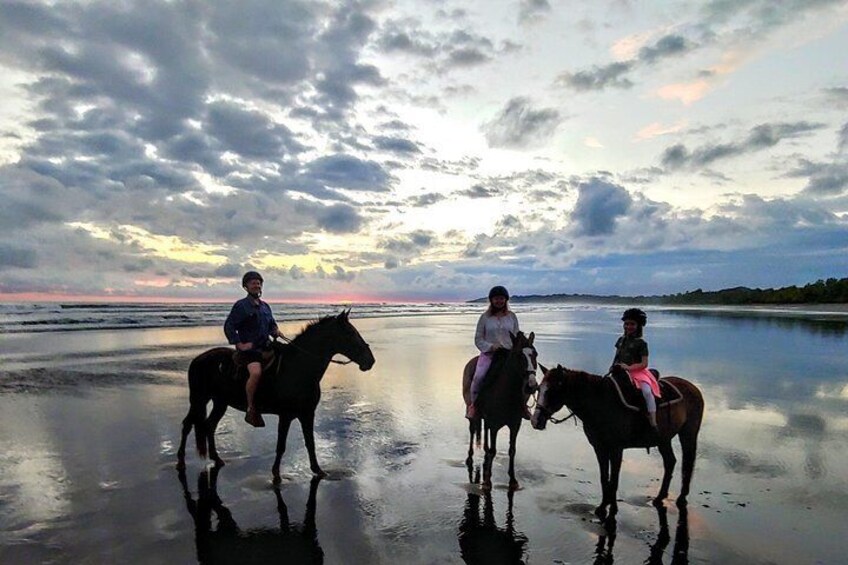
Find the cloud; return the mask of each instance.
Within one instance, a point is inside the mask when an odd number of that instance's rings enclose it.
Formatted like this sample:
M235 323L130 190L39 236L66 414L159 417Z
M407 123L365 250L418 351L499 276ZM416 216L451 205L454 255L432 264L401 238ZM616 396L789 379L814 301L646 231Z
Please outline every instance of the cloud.
M37 265L37 253L34 249L30 249L3 243L0 243L0 270L16 268L23 269L34 269Z
M665 149L661 158L662 165L670 170L685 168L695 169L709 166L715 162L766 149L774 146L784 140L797 138L814 131L824 128L825 124L802 121L791 123L783 123L761 124L750 129L746 138L739 142L703 145L691 151L681 144L676 144Z
M625 76L633 67L634 63L630 61L612 63L602 66L594 66L589 70L579 71L575 73L566 72L560 75L557 81L577 91L591 91L602 90L609 87L622 88L629 88L633 86L633 82Z
M796 168L787 173L787 177L799 177L808 179L808 183L803 189L805 193L817 196L836 196L844 193L848 188L848 161L825 163L815 162L805 159L801 159Z
M417 207L425 207L436 203L445 199L446 198L443 194L436 192L431 192L411 197L406 201L412 206Z
M848 87L834 87L832 88L828 88L824 90L825 94L831 103L835 104L840 108L848 108Z
M468 189L456 192L461 196L466 196L470 198L488 198L496 196L501 193L498 189L485 187L479 184L476 184Z
M274 160L279 160L288 155L293 155L304 151L305 147L296 140L294 134L285 126L271 121L268 116L258 111L246 109L234 103L221 101L210 104L208 111L208 133L221 143L222 149L246 157Z
M506 105L494 119L483 126L486 138L490 146L495 147L522 148L540 144L551 138L562 121L559 111L551 108L537 109L532 108L530 100L522 97L517 97L508 101Z
M378 163L368 160L363 160L353 156L344 154L337 154L318 158L308 163L305 167L303 178L313 183L329 187L368 191L387 191L391 178Z
M838 150L841 152L846 152L848 149L848 122L842 126L839 135Z
M661 38L653 46L645 46L640 49L638 53L638 59L642 62L652 64L664 58L680 55L693 49L694 45L684 37L676 35L667 35Z
M382 150L404 155L409 154L419 153L421 152L417 144L409 140L401 138L395 137L378 136L374 138L374 143L376 147Z
M328 207L317 215L317 224L323 229L332 233L350 233L358 231L363 221L357 210L350 206L343 204L336 204Z
M548 0L521 0L519 4L519 10L518 21L522 24L528 24L543 19L544 15L551 12L551 6Z
M578 187L578 198L574 209L571 214L571 219L575 224L577 234L591 236L608 235L614 232L616 219L624 214L629 210L633 200L625 188L597 178L581 183Z

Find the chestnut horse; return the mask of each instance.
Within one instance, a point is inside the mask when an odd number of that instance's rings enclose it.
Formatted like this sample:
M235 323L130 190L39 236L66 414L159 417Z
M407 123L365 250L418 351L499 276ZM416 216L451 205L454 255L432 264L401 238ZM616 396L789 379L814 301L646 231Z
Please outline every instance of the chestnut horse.
M375 362L369 346L348 319L349 310L334 316L328 316L311 323L287 345L273 343L277 359L264 371L256 396L257 407L260 413L279 415L276 456L272 469L274 483L280 483L280 464L291 422L296 418L300 423L313 474L320 476L324 474L316 459L314 437L314 414L321 395L320 382L334 355L341 354L357 364L362 371L369 371ZM194 426L198 453L204 458L207 452L218 467L224 464L217 451L214 438L217 425L229 406L242 411L246 410L245 373L238 377L233 360L234 348L218 347L204 352L191 362L188 373L190 396L190 408L182 424L182 435L178 453L178 468L184 468L186 439ZM206 407L210 399L213 403L211 414L206 417Z
M469 422L470 441L466 464L471 465L473 458L475 436L479 440L481 425L484 430L484 439L483 490L492 488L491 469L497 448L497 435L502 426L508 426L510 434L509 461L509 488L515 490L518 486L514 470L517 436L520 428L527 396L536 386L537 353L533 343L535 336L532 332L526 337L520 330L516 336L511 334L512 346L508 352L498 353L487 376L477 402L478 418ZM477 357L473 357L466 365L463 374L463 395L468 404L470 383L476 367Z
M595 512L601 518L607 517L607 506L613 517L617 511L616 500L623 448L657 446L663 460L664 472L660 490L653 503L658 507L668 495L669 485L676 462L671 443L672 438L677 434L682 450L682 486L677 501L679 507L685 507L696 457L697 441L704 410L704 402L701 392L694 384L680 377L670 376L660 380L671 384L681 393L681 398L673 403L659 404L657 414L659 433L650 430L644 412L636 412L624 406L612 378L569 369L559 366L550 370L541 367L544 377L539 389L537 404L531 422L535 429L543 430L551 416L566 405L583 423L584 433L594 449L599 464L602 489L602 501Z

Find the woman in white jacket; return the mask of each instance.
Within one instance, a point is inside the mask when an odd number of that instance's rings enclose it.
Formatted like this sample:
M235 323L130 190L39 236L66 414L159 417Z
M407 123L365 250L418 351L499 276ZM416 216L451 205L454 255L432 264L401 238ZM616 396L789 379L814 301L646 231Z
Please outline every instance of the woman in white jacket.
M475 372L470 388L471 403L467 407L466 418L472 419L476 417L476 401L495 352L500 349L509 349L513 346L510 334L516 335L519 331L519 325L518 320L514 313L508 308L509 294L506 288L502 286L494 286L489 293L489 308L481 315L476 327L475 338L475 345L480 351Z

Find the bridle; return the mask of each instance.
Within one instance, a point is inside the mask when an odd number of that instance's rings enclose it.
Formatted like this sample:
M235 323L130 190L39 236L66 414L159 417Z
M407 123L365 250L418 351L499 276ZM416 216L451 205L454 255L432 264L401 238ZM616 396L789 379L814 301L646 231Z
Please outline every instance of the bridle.
M546 419L553 424L560 424L576 416L572 410L565 418L556 418L552 415L560 410L552 411L543 405L539 404L538 399L538 390L532 395L533 401L533 408L539 410Z

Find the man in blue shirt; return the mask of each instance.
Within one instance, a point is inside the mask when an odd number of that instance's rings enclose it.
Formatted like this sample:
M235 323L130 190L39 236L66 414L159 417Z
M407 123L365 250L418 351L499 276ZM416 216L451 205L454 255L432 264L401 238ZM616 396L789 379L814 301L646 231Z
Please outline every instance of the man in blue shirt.
M269 336L283 337L272 314L270 306L260 299L264 280L257 271L249 271L242 277L242 285L248 295L234 304L224 324L224 331L229 343L236 346L239 363L246 365L249 375L246 385L247 408L245 421L255 427L263 427L265 423L260 413L255 410L254 398L262 372L262 352L270 348L271 341Z

